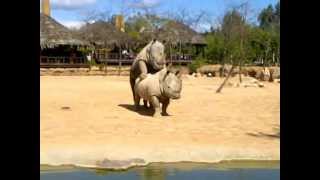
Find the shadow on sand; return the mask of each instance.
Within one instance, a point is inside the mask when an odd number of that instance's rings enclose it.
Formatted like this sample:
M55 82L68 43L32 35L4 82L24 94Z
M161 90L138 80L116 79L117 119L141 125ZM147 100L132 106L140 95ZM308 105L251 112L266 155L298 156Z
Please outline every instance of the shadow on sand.
M154 110L150 108L146 108L142 106L140 106L138 110L135 110L135 109L134 105L128 104L119 104L118 106L122 107L126 109L140 114L140 115L147 116L153 116L154 112Z
M257 132L259 133L246 133L247 135L257 137L268 138L275 139L279 139L280 137L280 132L275 134L269 134L261 132Z
M277 126L273 128L275 132L276 133L270 134L261 132L253 133L246 133L247 135L257 137L267 138L274 139L280 139L280 128L281 127Z

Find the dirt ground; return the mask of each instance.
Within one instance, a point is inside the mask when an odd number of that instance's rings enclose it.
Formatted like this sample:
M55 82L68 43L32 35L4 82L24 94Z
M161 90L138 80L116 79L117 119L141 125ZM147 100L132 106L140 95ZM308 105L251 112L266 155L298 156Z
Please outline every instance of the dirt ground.
M142 110L138 112L133 110L133 101L127 76L40 76L41 86L41 123L40 127L41 147L40 164L73 164L91 166L106 158L114 160L136 158L140 158L147 162L171 162L180 161L213 162L236 159L280 160L280 83L265 83L265 88L249 87L225 87L220 94L214 93L223 79L219 78L212 78L184 76L183 81L182 97L178 100L172 101L168 108L169 116L164 116L156 119L152 117L152 110ZM234 78L231 82L238 79Z

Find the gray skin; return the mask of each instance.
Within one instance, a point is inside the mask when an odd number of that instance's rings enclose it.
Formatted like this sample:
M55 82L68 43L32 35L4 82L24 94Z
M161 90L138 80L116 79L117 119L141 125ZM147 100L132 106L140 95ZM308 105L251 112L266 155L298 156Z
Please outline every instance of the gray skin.
M148 73L153 74L159 71L165 67L166 63L164 51L164 45L158 41L157 40L153 40L144 48L143 48L134 61L131 67L130 72L130 83L133 96L133 101L135 98L134 87L137 78L144 79L146 78ZM147 101L144 101L144 106L147 107Z
M141 97L145 101L149 101L155 111L153 117L157 117L161 116L160 103L162 103L162 115L168 115L167 108L170 102L170 99L178 99L181 97L182 83L181 75L178 70L175 74L166 68L165 68L160 71L154 74L148 74L146 78L144 79L137 78L136 83L134 88L135 94L135 106L136 110L138 110Z

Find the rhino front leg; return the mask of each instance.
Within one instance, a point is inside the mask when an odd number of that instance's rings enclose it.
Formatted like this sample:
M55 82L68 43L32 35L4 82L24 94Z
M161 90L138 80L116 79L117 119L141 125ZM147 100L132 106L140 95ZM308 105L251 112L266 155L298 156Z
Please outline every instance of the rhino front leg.
M146 108L148 108L148 101L147 100L143 100L144 106Z
M162 103L162 115L166 116L170 115L167 113L167 108L170 102L170 101L169 97L168 99L165 99Z
M140 75L139 76L142 80L146 78L147 76L148 70L147 72L147 67L145 61L140 60L138 64L140 72Z
M160 104L159 100L156 96L152 96L151 99L151 101L150 101L155 111L153 115L153 117L160 117L161 115L160 108Z

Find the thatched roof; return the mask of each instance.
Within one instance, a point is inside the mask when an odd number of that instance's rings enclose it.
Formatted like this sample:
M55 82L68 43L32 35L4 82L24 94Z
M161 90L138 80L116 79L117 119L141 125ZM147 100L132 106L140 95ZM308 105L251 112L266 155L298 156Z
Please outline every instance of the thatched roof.
M56 21L52 18L42 13L40 13L40 44L41 48L52 48L59 45L75 45L79 46L84 45L88 45L88 43L78 38L67 28Z
M158 39L173 43L174 44L176 44L180 42L182 43L201 44L206 44L206 43L203 37L198 33L192 29L188 26L182 23L175 21L169 21L161 27L157 32L157 35Z
M116 27L112 24L108 22L102 21L98 21L96 22L91 24L87 24L80 29L78 33L79 37L80 37L94 44L107 47L117 45L125 45L129 44L132 40L131 39L127 34L116 29Z

